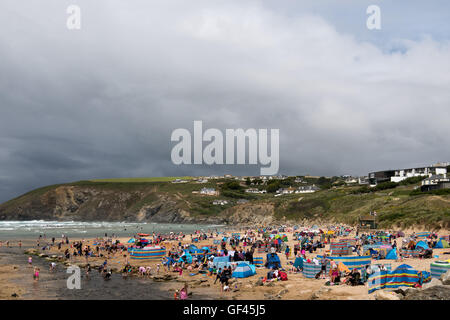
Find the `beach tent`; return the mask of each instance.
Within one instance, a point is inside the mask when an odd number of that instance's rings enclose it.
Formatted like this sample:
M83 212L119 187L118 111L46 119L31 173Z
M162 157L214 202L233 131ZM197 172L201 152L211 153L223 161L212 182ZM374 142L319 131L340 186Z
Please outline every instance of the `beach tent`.
M184 251L183 255L179 258L178 262L180 263L184 261L187 263L192 263L193 257L192 259L192 255L187 251Z
M234 270L232 274L232 277L237 278L246 278L254 275L256 273L255 272L247 262L239 262Z
M304 263L304 259L300 257L296 257L296 258L293 265L296 268L303 268Z
M448 248L450 247L449 244L446 240L442 239L440 239L436 244L434 248Z
M416 245L416 247L414 248L418 249L418 248L429 249L429 247L425 241L419 241Z
M398 258L397 254L397 250L394 248L393 250L392 248L386 256L385 259L393 260L397 260Z
M127 243L135 243L136 239L134 238L130 238Z
M281 262L279 256L275 253L268 253L266 257L266 267L270 269L275 268L281 268Z
M431 273L431 277L439 279L441 275L446 273L449 269L450 271L450 260L446 261L436 261L432 263L431 262L430 269Z

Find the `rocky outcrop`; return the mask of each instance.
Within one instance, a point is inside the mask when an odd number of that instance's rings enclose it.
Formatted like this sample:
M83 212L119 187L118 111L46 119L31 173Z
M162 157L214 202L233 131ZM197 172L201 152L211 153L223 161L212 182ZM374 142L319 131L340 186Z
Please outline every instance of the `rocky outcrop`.
M441 275L440 280L441 280L443 285L450 285L450 270L448 271L444 274Z
M180 206L183 202L163 192L158 192L153 188L137 188L133 190L120 190L120 188L108 188L69 186L64 185L39 192L28 194L0 205L0 220L31 220L35 219L50 220L106 221L144 221L174 223L221 223L225 220L218 217L209 217L195 216Z
M227 216L227 220L232 224L258 225L262 224L269 225L274 221L274 205L269 203L245 203L247 204L238 205L225 211L223 215Z
M450 300L450 286L438 285L434 286L426 289L410 291L403 299L406 300Z
M376 300L401 300L400 296L394 292L390 292L384 291L380 290L382 291L377 291L375 297Z

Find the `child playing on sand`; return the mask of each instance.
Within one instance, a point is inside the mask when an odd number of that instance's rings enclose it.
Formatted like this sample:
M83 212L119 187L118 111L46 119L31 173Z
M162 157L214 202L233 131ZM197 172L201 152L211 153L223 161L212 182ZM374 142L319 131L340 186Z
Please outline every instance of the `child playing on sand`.
M39 271L40 269L36 267L34 268L33 279L36 281L40 280L39 279Z
M180 290L179 295L180 300L186 300L188 297L188 287L186 282L184 286L184 287L180 289L182 290Z
M32 258L30 255L28 258L28 264L31 268L32 264Z

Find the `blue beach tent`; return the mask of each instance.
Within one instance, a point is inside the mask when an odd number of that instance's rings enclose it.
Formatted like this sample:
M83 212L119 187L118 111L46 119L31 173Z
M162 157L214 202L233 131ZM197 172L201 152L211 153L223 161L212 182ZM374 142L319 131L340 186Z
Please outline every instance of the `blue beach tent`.
M429 248L426 242L424 241L419 241L416 245L416 249L421 248L426 249L424 250L428 249L429 249Z
M385 259L396 260L398 259L397 252L398 251L394 248L393 250L392 248L386 256Z
M255 270L251 268L251 264L250 266L247 262L240 262L234 270L232 274L232 277L237 278L246 278L254 275L255 274Z

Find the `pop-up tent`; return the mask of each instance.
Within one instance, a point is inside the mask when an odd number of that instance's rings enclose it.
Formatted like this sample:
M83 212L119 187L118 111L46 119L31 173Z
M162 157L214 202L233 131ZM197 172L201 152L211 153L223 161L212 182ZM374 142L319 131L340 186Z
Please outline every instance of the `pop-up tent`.
M434 248L448 248L450 247L449 244L446 240L442 239L440 239L436 244Z
M281 262L279 256L275 253L268 253L266 257L266 267L270 269L275 268L281 268Z
M416 245L415 249L416 247L416 249L423 248L425 250L429 249L429 248L428 244L424 241L419 241Z
M392 248L386 256L385 259L393 260L397 260L398 259L397 252L396 248L393 249Z
M127 243L135 243L136 239L134 238L130 238Z
M237 278L246 278L252 276L256 273L254 269L254 265L253 267L246 262L239 262L234 270L232 274L232 277Z

